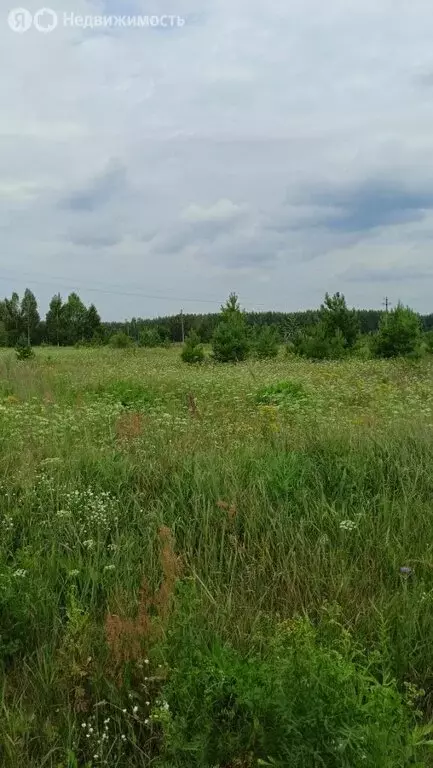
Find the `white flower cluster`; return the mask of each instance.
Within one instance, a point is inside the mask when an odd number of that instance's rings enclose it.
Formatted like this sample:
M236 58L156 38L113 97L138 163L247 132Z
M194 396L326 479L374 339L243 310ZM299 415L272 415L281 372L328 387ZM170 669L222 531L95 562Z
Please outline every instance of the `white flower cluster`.
M349 531L353 531L354 530L358 527L356 522L352 520L344 520L340 522L339 526L341 530Z
M104 719L103 724L102 733L99 732L94 714L88 720L82 722L81 726L89 743L94 760L103 760L104 756L104 751L106 755L109 752L108 745L110 738L109 726L110 722L110 716Z
M62 499L62 508L57 511L57 517L61 519L69 519L78 525L80 538L84 538L84 546L91 549L93 540L98 532L108 532L117 525L118 520L116 502L109 492L103 491L96 492L90 487L83 490L78 489L65 493Z

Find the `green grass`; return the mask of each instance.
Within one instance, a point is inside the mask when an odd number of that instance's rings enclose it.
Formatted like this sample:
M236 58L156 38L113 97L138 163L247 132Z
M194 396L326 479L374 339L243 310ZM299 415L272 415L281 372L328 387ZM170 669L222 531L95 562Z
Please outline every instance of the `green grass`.
M433 712L433 362L355 361L316 364L289 357L232 365L186 366L174 350L38 350L35 360L17 362L7 350L0 357L0 765L9 768L125 766L286 766L339 768L433 765L429 728Z

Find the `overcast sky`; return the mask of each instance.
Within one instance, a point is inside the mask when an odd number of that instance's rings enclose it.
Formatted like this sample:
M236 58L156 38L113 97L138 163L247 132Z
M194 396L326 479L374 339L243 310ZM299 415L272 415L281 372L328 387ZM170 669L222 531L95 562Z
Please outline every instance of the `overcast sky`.
M45 310L51 294L77 289L86 302L94 301L105 320L191 311L215 311L230 291L237 291L245 308L291 310L318 306L325 292L343 291L350 305L379 308L385 294L422 312L433 312L433 20L431 0L160 0L46 0L59 15L59 26L48 35L31 28L22 35L8 28L9 5L0 0L0 295L31 287ZM63 14L178 14L185 19L184 27L83 29L63 26ZM33 15L42 3L22 0Z

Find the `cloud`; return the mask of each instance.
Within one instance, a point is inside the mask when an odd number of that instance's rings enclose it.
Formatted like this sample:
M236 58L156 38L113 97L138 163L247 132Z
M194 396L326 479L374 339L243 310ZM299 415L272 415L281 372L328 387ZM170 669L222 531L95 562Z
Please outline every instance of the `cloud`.
M243 215L244 210L241 206L234 204L230 199L221 199L214 204L207 208L196 204L192 204L185 209L181 214L181 219L194 224L232 221Z
M110 163L104 171L88 181L83 187L70 193L59 202L61 207L75 211L94 211L106 205L118 196L124 193L126 186L126 169L116 163Z
M358 233L367 232L381 226L389 226L401 223L421 220L427 211L433 209L433 181L430 189L404 187L399 181L393 183L385 179L379 179L337 189L330 188L312 192L311 197L314 203L323 205L323 216L318 218L315 222L322 224L328 229L337 231Z
M7 8L0 18L0 45L6 65L0 73L2 96L0 214L4 268L11 276L2 289L24 291L28 271L37 271L42 312L53 291L51 275L64 276L64 285L96 286L105 276L120 294L89 293L105 319L179 311L178 300L144 300L122 295L122 285L137 286L137 292L168 296L216 296L216 309L232 289L239 291L246 305L293 309L319 304L326 290L345 290L349 302L380 307L383 290L408 293L402 297L424 312L432 308L431 283L428 279L433 225L433 103L431 99L433 16L426 0L367 0L357 4L334 0L277 0L265 6L257 0L207 0L205 12L199 0L166 0L163 11L157 0L74 0L75 15L179 14L186 19L185 26L169 30L120 27L111 29L62 27L45 36L33 30L18 36L6 26ZM49 3L63 18L64 3L53 0ZM198 301L193 310L210 309ZM40 6L29 0L31 12Z

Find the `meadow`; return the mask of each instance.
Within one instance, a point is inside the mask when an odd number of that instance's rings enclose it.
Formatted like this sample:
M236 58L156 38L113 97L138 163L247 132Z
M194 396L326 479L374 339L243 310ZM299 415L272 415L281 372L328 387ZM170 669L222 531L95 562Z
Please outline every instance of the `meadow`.
M0 765L5 768L67 768L126 767L245 768L262 765L301 768L393 768L397 766L433 766L433 445L433 357L417 361L353 360L313 363L281 352L276 360L200 366L182 364L178 347L166 349L38 349L34 360L18 362L12 350L1 350L0 361Z

